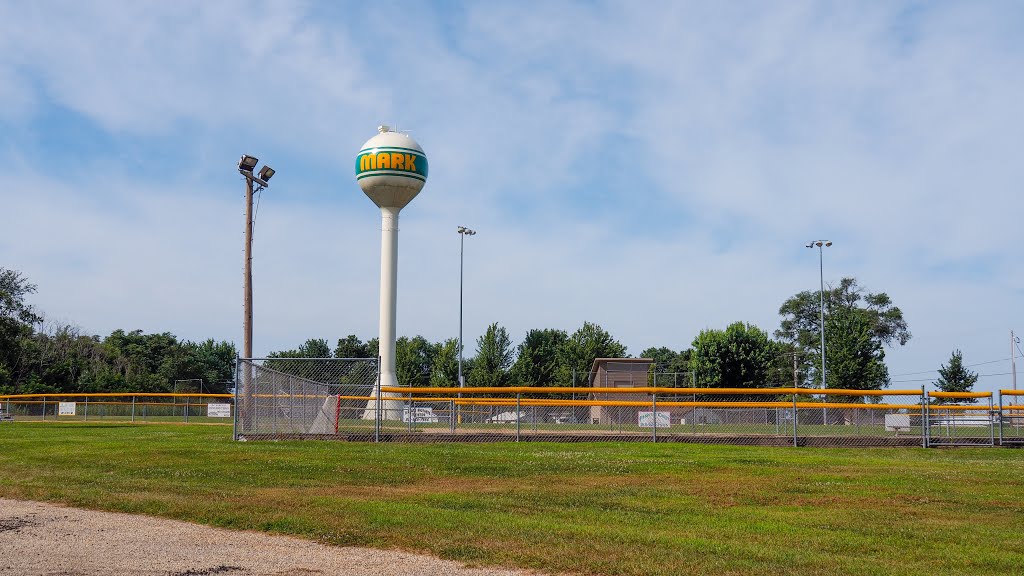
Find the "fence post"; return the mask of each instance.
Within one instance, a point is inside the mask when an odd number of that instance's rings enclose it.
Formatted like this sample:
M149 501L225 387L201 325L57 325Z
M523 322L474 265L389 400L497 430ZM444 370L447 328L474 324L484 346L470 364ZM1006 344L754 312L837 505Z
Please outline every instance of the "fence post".
M377 375L376 398L375 423L375 442L379 444L382 423L381 402L382 398L381 387L381 359L378 355L377 362Z
M932 411L931 400L928 396L928 391L925 386L921 386L922 399L921 403L924 420L921 424L925 426L924 436L925 434L925 448L931 448L932 444Z
M993 399L990 394L989 399L989 409L988 411L990 423L990 446L995 446L994 418L994 410Z
M42 399L42 420L45 420L46 403L46 399L45 395Z
M658 422L657 413L656 394L652 394L652 415L653 419L652 424L652 438L654 443L657 443L657 426Z
M521 395L518 391L516 394L516 442L519 442L520 438L520 415L521 417L520 402Z
M413 433L413 422L415 418L414 402L413 397L411 389L409 393L409 398L408 417L407 419L409 424L408 429L409 433Z
M85 398L84 420L85 421L89 420L88 419L88 415L89 399L87 395Z
M450 406L449 411L450 433L454 434L455 432L456 421L455 412L455 402L454 398L449 400Z
M797 400L797 396L795 393L792 395L793 405L793 446L798 448L798 415Z
M184 415L184 422L188 424L189 412L190 402L190 398L186 396L185 400Z
M136 422L135 421L135 409L136 397L132 396L131 420L132 423Z
M999 446L1002 446L1002 390L999 390Z
M923 447L926 448L930 447L930 399L924 385L922 385L922 405Z
M696 436L697 412L696 399L696 395L694 392L693 399L694 405L691 411L691 424L692 434Z

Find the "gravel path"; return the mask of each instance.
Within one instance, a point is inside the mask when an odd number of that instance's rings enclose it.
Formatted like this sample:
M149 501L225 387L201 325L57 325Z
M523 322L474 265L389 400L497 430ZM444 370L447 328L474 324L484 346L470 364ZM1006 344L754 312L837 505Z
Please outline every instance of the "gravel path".
M522 576L533 572L467 568L457 563L417 554L352 547L334 547L288 537L226 530L183 522L136 515L91 511L42 503L0 499L0 575L94 576L103 575L202 576L302 576L327 575L380 576L421 574L463 576Z

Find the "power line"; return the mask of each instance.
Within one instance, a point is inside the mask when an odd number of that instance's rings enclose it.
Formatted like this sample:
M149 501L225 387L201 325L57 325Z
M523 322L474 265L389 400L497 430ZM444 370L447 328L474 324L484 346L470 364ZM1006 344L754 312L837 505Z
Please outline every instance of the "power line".
M1011 359L1008 357L1005 358L977 363L962 366L965 368L973 367L1004 362ZM935 372L938 372L938 369L934 369L925 371L904 373L893 375L893 377L897 377L914 375L927 374Z
M929 379L921 379L899 380L892 380L891 383L921 382L930 382L934 379L927 378ZM1012 372L1006 372L1002 373L996 373L976 375L979 378L998 376L1003 376L1010 375Z

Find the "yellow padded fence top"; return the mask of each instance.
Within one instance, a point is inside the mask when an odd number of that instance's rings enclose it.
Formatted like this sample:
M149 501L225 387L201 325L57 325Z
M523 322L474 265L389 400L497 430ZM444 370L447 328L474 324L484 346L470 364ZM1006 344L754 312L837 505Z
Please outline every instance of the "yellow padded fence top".
M691 388L645 387L618 388L612 387L467 387L463 388L453 387L428 387L386 386L380 388L384 393L413 394L503 394L516 393L527 394L531 393L546 394L654 394L681 395L818 395L853 396L921 396L921 389L899 390L853 390L797 388Z

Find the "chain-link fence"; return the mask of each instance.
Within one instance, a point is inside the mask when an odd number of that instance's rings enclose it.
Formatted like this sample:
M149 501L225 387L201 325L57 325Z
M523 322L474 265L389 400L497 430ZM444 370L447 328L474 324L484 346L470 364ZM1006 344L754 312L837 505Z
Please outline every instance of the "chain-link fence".
M676 441L782 445L892 445L923 446L926 441L921 391L828 391L801 389L677 389L640 386L633 388L591 388L587 394L576 388L383 388L385 392L397 393L404 399L403 406L417 416L404 427L405 435L391 435L390 439L420 441L479 441L500 440L523 441Z
M372 359L267 358L263 359L239 359L236 372L236 401L239 407L235 437L243 439L279 438L345 434L371 439L376 437L380 413L375 407L399 404L393 401L378 402L378 360ZM388 412L399 412L393 406Z
M995 445L997 428L1000 417L993 404L992 393L948 392L932 392L927 395L930 401L927 408L927 419L929 423L927 444L933 446L958 446Z
M1023 440L1024 411L995 405L992 393L927 393L923 390L829 390L798 388L699 388L674 386L678 380L688 385L687 374L655 374L624 365L621 373L610 370L589 387L379 387L378 362L374 359L264 359L239 361L237 390L240 409L237 433L239 438L338 437L353 440L428 442L477 441L670 441L794 446L907 446L986 445Z
M126 422L231 424L233 416L233 397L225 394L124 393L55 394L25 394L0 397L0 421L13 422L28 421L83 422L107 421Z
M998 409L999 416L998 429L998 441L1000 445L1024 445L1024 391L1012 390L1000 390Z
M660 375L634 370L593 381L590 387L380 387L378 359L271 358L238 360L235 395L143 394L0 396L0 420L191 422L232 422L238 439L330 438L369 441L441 442L476 441L666 441L789 446L979 446L1024 445L1024 392L928 393L923 390L829 390L798 388L695 388L649 384L688 383L684 374Z

